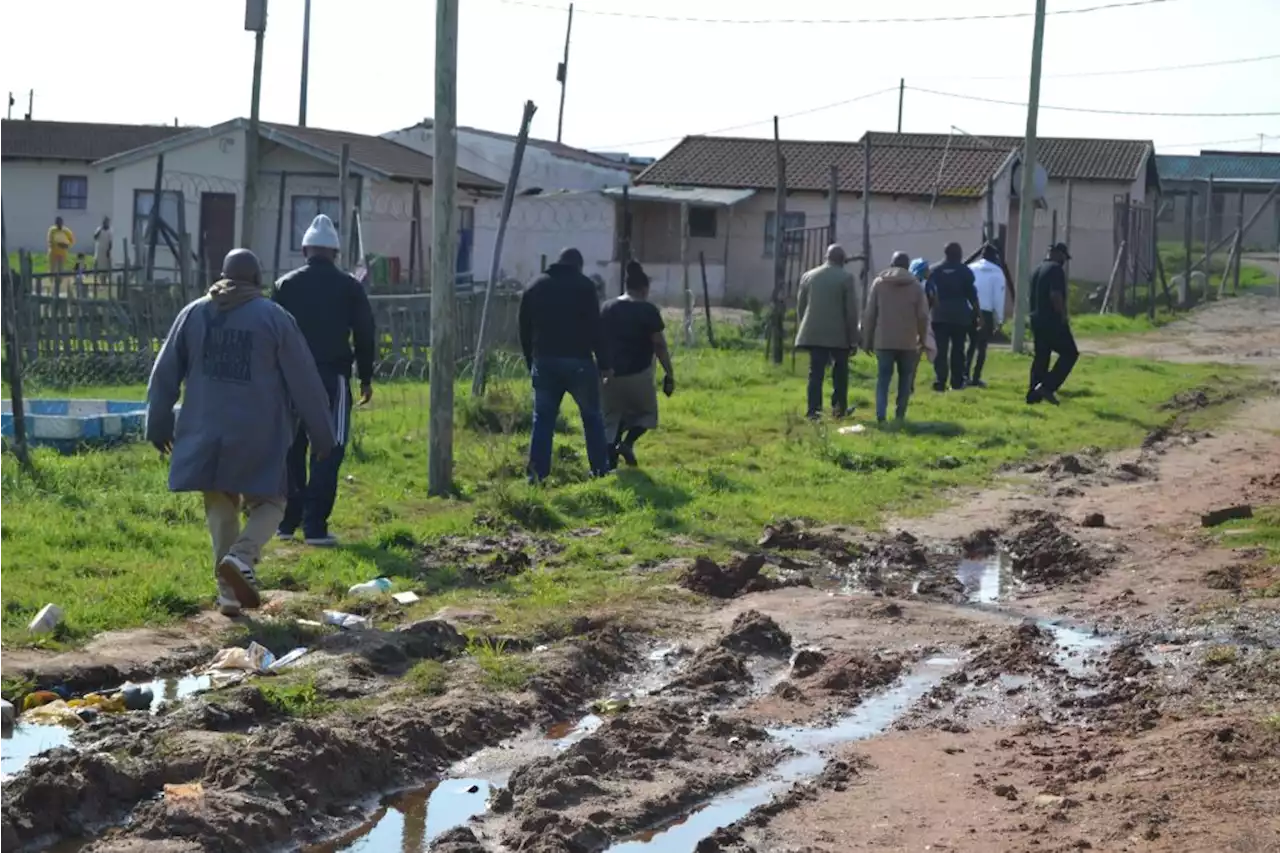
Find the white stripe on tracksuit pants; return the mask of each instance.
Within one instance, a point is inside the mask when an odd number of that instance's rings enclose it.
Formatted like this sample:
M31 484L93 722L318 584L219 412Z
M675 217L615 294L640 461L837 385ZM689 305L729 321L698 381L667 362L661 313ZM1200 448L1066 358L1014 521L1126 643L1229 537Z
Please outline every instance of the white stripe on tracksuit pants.
M322 370L322 379L329 393L336 446L329 456L321 460L310 456L308 439L304 430L300 429L289 455L289 494L288 506L280 528L282 533L290 535L301 526L305 538L318 538L328 534L328 519L336 499L339 479L339 469L345 455L345 447L349 438L351 406L350 379L343 375Z

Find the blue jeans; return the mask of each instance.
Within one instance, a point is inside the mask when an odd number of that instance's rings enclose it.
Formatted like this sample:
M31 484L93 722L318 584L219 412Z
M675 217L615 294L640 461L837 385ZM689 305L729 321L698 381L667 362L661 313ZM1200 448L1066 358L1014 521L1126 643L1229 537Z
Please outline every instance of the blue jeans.
M555 425L564 395L569 394L578 406L582 421L589 463L593 474L603 474L609 470L608 448L601 403L599 372L593 360L555 357L535 357L532 369L532 381L534 392L534 410L528 470L533 481L544 480L550 473Z
M876 350L878 372L876 386L876 414L878 422L886 420L888 401L889 387L896 367L898 375L898 383L895 416L900 420L905 417L914 381L914 375L919 359L918 352L914 350Z

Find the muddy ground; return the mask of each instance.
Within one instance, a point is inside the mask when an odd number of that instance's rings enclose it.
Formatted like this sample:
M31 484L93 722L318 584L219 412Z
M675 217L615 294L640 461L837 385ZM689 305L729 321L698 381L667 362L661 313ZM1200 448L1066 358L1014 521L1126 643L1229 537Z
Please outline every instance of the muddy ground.
M1262 853L1280 850L1280 604L1280 569L1261 553L1206 534L1200 515L1227 505L1280 503L1280 397L1246 403L1228 423L1208 433L1191 430L1185 415L1205 402L1190 394L1169 404L1169 424L1137 449L1111 456L1082 451L1010 471L995 487L958 497L954 507L932 518L892 520L879 534L798 521L773 524L752 550L722 564L703 559L668 567L684 604L662 614L593 614L520 656L530 662L524 689L493 690L457 630L483 624L483 614L448 612L394 631L298 636L314 649L299 671L189 698L159 714L105 715L4 783L3 849L127 853L281 849L573 853L823 853L906 850ZM194 662L219 642L213 626L198 621L189 632L150 632L132 655L111 654L109 638L71 656L5 655L5 674L25 669L41 682L97 686ZM478 575L533 570L541 546L531 538L514 551L499 543L449 540L423 557L473 561ZM442 694L419 676L432 659L450 676ZM380 794L409 791L374 811ZM1270 357L1236 353L1265 367Z

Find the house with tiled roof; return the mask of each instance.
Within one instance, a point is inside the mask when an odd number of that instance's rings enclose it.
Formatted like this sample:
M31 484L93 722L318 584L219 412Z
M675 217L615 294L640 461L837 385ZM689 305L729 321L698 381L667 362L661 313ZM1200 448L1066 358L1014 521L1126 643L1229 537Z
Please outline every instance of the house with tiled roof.
M14 248L44 250L44 236L53 216L25 214L26 206L11 198L10 158L76 156L76 169L93 182L86 205L90 218L83 230L76 229L77 249L90 252L92 229L103 216L111 216L116 243L113 264L123 263L127 244L128 260L136 265L151 211L158 163L162 156L160 219L168 227L161 234L187 236L193 268L216 269L227 251L242 244L253 248L269 272L277 275L302 263L301 236L317 213L327 213L361 255L387 258L390 271L407 270L411 243L430 234L432 157L380 136L264 122L259 123L259 164L253 234L241 234L246 177L249 120L238 117L208 128L166 128L164 132L122 132L70 148L66 137L84 124L47 122L43 136L12 126L37 123L6 122L3 135L6 226ZM477 253L475 206L498 197L502 184L460 168L459 173L459 279L469 279ZM158 240L156 268L172 274L180 266L169 240ZM341 216L339 169L344 146L349 152L348 215Z
M1271 208L1258 215L1250 228L1246 229L1242 242L1244 249L1273 251L1280 243L1280 197L1268 200L1267 196L1280 181L1280 153L1213 151L1206 150L1197 155L1157 155L1155 159L1163 194L1158 230L1161 239L1182 242L1185 238L1186 220L1190 215L1193 238L1196 242L1204 241L1207 227L1210 240L1215 242L1234 232L1238 214L1246 224L1265 201Z
M1021 139L1006 137L983 138L959 134L900 134L875 132L856 142L783 140L780 144L787 188L784 244L789 280L819 261L831 234L853 254L861 254L864 191L870 203L871 258L874 268L883 267L895 250L936 260L947 242L957 241L967 249L977 248L988 228L1012 247L1016 241ZM637 197L632 206L632 254L647 263L663 265L705 261L716 266L725 300L767 299L773 288L777 162L773 140L691 135L637 177L633 195L697 190L737 194L719 205L678 204ZM1056 219L1058 239L1070 239L1073 249L1072 277L1083 280L1105 281L1115 260L1117 199L1142 204L1159 185L1149 140L1041 139L1036 179L1034 254L1038 259L1050 244ZM864 187L866 144L870 147L870 184Z
M59 215L76 236L79 248L91 252L92 233L105 215L111 215L112 181L91 165L99 159L187 132L190 128L167 125L138 125L6 119L0 122L0 166L7 239L10 249L45 251L47 230Z

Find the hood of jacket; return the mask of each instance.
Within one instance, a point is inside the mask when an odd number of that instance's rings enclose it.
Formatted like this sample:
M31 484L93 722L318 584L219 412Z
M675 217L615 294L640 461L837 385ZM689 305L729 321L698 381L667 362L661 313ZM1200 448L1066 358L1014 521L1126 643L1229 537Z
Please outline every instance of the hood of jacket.
M223 312L232 310L254 299L263 297L262 289L259 284L240 281L224 278L214 283L208 291L208 295L218 311Z
M912 285L917 287L921 286L919 280L910 270L897 267L890 267L878 274L878 278L886 284L899 286Z

